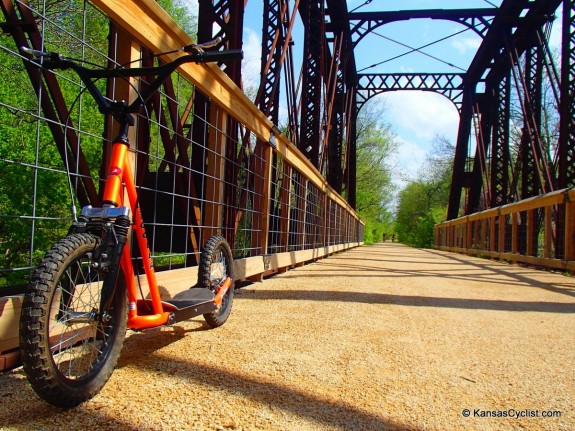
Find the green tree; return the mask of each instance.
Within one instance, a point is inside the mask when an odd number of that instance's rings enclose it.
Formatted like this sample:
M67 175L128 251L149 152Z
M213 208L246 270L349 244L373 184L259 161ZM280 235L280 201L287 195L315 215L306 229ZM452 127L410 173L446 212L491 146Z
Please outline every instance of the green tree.
M185 32L194 39L197 32L197 16L195 16L193 11L188 7L188 3L184 0L157 0L160 5Z
M409 183L399 194L395 225L396 232L400 242L413 246L425 248L433 246L434 230L434 225L445 220L447 209L454 151L454 147L446 138L436 137L433 149L420 171L416 180Z
M365 105L360 112L357 121L357 166L356 209L360 217L365 223L365 243L371 243L380 241L384 232L390 232L393 218L391 210L395 188L392 179L393 168L391 161L397 149L397 144L390 130L390 126L382 123L384 106L374 101Z

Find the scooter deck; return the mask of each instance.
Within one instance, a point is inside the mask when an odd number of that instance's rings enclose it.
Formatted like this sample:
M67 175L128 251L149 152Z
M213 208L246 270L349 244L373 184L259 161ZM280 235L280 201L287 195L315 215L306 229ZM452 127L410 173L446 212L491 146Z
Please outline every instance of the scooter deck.
M209 313L216 310L217 306L214 300L215 296L211 290L204 288L194 287L176 295L171 299L164 302L177 308L171 312L170 323L180 322L203 314Z
M206 302L213 301L215 296L211 290L204 288L198 287L194 287L177 294L171 299L163 301L168 303L180 309L201 304Z

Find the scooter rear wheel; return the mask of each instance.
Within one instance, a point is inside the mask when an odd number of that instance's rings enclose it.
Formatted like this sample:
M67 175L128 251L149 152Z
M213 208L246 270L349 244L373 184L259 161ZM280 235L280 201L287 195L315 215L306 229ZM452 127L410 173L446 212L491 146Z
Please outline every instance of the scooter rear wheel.
M218 288L228 276L232 281L232 285L225 294L220 305L217 310L203 315L206 322L211 328L215 328L224 324L228 318L231 312L234 294L233 256L230 248L226 240L222 236L216 235L209 238L204 247L201 254L198 273L198 285L211 290L215 295Z

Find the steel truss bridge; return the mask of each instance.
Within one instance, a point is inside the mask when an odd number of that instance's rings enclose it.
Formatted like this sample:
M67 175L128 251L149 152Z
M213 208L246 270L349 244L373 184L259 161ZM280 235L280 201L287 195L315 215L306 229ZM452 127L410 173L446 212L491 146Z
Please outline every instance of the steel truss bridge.
M224 224L233 243L241 226L251 232L243 242L249 255L269 253L270 246L282 250L307 241L311 228L294 228L295 222L314 223L312 213L326 221L329 211L319 196L308 201L309 184L339 196L338 205L351 215L356 203L356 121L359 109L371 98L386 91L413 90L435 92L450 99L460 115L447 220L574 186L575 174L575 0L503 0L498 7L469 9L350 12L342 0L263 0L261 78L254 104L259 110L256 115L241 97L239 114L228 79L241 89L242 80L240 64L221 64L217 82L211 86L192 77L191 82L199 89L182 109L174 102L178 97L171 82L148 108L155 115L156 127L142 118L135 160L140 169L140 185L155 191L169 188L170 176L176 175L177 196L169 208L180 215L176 223L160 217L160 224L181 226L192 250L197 251L201 236ZM481 43L468 69L461 73L357 73L355 49L367 35L388 24L417 19L447 20L460 25L481 37ZM154 30L172 41L190 41L153 2L94 0L77 9L87 17L92 8L110 22L106 57L109 64L134 61L126 46L145 54L143 64L154 64L153 54L170 45L152 38L159 37L130 20L155 20L165 26ZM63 159L69 153L68 164L78 177L75 190L80 204L98 203L99 193L94 173L79 143L81 132L61 125L69 110L55 75L35 71L24 60L24 67L41 104L42 116ZM46 42L58 48L57 37L46 41L46 28L58 29L57 18L51 17L61 1L48 2L46 10L27 0L1 0L4 35L14 41L3 46L5 52L18 56L16 46L42 47ZM220 49L242 48L245 3L228 0L200 1L197 38L201 42L221 37ZM206 173L201 150L185 141L203 142L211 126L222 131L227 141L237 143L238 151L227 145L221 172L227 173L216 200L199 208L210 182L201 181L198 172ZM549 27L559 14L562 18L562 48L557 58L549 47ZM285 139L291 155L282 159L277 152L271 152L254 143L271 140ZM150 132L155 127L159 128L162 154L150 169ZM294 23L300 20L304 30L299 71L295 70ZM554 210L553 229L565 232L565 209ZM553 245L558 257L564 256L566 236L557 234ZM72 35L72 29L61 29L86 50L90 36ZM282 132L277 128L284 103L287 113L287 127ZM550 114L559 126L555 135L546 130ZM542 225L542 217L533 217L531 238ZM291 156L310 171L292 171ZM214 102L214 96L225 86L228 100ZM217 103L226 114L213 124ZM249 221L243 216L264 211L266 215ZM294 193L308 206L300 208L289 194ZM255 162L272 168L272 174L265 174ZM112 126L108 120L104 135L109 140ZM218 220L212 224L204 222L208 214ZM249 208L242 208L234 199L249 203ZM2 159L10 163L19 162L8 155ZM297 215L296 211L311 212L309 217ZM262 190L249 198L252 189ZM268 229L284 232L275 236ZM192 233L187 232L187 225L193 225ZM275 195L277 202L268 203Z
M189 287L202 243L215 232L224 235L233 247L241 278L258 278L362 243L364 226L354 210L356 203L356 120L362 105L378 94L400 90L436 92L448 98L457 108L460 118L446 224L437 226L436 246L452 250L479 253L571 270L575 259L572 194L575 178L575 0L503 0L497 8L368 12L349 11L344 0L263 0L261 81L252 100L243 93L241 64L186 65L164 86L137 121L131 150L144 216L160 278L176 290ZM163 60L156 55L193 43L191 39L154 0L86 0L62 1L1 0L1 60L0 79L15 91L0 94L0 138L7 143L0 155L0 184L12 184L1 190L7 206L0 210L2 237L0 289L19 289L51 235L64 233L71 217L47 198L49 188L66 187L69 172L76 205L98 205L100 198L101 161L107 158L114 127L110 118L102 125L93 121L93 109L78 82L65 73L58 75L34 68L19 47L46 48L105 66L139 64L152 66ZM385 25L416 19L447 20L473 31L482 41L468 69L459 73L358 73L354 51L366 36ZM228 0L199 1L197 42L221 38L218 49L242 49L245 2ZM110 98L133 98L147 83L112 80L103 83ZM549 48L549 26L562 16L562 49L557 55ZM294 29L297 20L304 29L303 46L294 48ZM13 349L14 334L4 337L0 352ZM550 117L558 124L557 132L548 130ZM280 109L288 124L280 131ZM5 307L3 322L9 322L10 311Z

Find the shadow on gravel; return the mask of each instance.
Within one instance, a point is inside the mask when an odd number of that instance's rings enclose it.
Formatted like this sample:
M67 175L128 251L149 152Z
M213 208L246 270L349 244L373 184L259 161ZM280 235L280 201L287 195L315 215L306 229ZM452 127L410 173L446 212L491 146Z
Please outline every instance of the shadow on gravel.
M575 297L575 285L572 283L561 284L557 283L552 284L548 283L544 283L538 280L528 277L523 274L519 274L512 272L512 270L505 268L505 270L497 268L493 261L488 261L484 264L458 257L451 254L441 253L431 250L426 250L427 253L431 253L462 264L476 267L486 271L512 278L521 283L529 285L533 287L542 289L556 293L563 294L568 296ZM546 273L542 269L541 273Z
M209 386L220 391L224 391L233 396L238 394L266 407L271 407L290 412L298 416L323 425L344 430L403 431L423 431L419 428L395 423L384 418L385 411L380 415L371 414L346 402L337 402L286 386L278 382L237 374L219 367L197 362L191 357L184 361L162 354L157 346L163 346L176 341L183 332L173 336L169 341L164 340L165 332L140 334L135 341L138 349L133 355L122 354L120 361L122 366L131 365L147 369L154 373L165 373L203 385ZM162 364L170 364L163 368Z
M22 431L27 430L33 431L42 430L100 430L131 431L138 428L133 424L122 421L103 412L94 411L81 405L72 409L63 409L52 406L39 398L25 379L20 377L21 371L13 370L9 372L0 374L0 431L5 429Z
M435 307L469 309L478 309L503 311L562 313L575 313L575 303L569 303L514 301L450 298L419 296L408 296L389 294L337 291L297 290L287 290L281 289L275 290L251 289L247 288L236 297L239 300L245 299L268 300L292 300L334 302L350 302L370 304L382 304L421 307Z
M380 243L362 248L362 257L352 258L357 249L316 262L307 270L303 268L283 275L284 278L297 278L350 277L349 272L356 272L363 278L389 278L396 279L414 277L441 277L447 281L451 279L462 280L473 280L487 283L492 285L533 287L568 296L575 298L575 279L567 277L565 283L547 283L528 276L530 272L539 275L544 274L548 271L531 268L508 265L492 260L478 261L479 258L469 258L451 253L425 249L414 249L407 246L390 244L384 245ZM567 309L565 313L575 312L572 305L559 303L535 303L525 302L526 306L533 308L525 311L546 311L553 312L550 308L553 304L558 304L560 309ZM412 264L412 268L406 265L400 269L390 267L389 262ZM418 264L426 265L426 269L419 269ZM543 304L541 310L535 305ZM339 269L348 270L340 273ZM472 306L468 308L483 308ZM364 257L367 253L371 257ZM496 309L509 309L497 307ZM509 304L516 303L512 300ZM376 263L382 263L381 267ZM519 274L517 268L521 269Z

